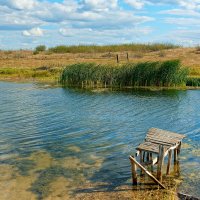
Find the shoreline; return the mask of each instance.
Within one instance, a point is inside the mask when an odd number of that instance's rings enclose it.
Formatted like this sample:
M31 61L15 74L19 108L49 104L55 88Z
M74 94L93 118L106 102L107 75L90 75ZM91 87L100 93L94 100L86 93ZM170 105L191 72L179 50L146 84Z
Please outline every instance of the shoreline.
M54 85L66 88L72 88L77 89L90 90L96 92L115 91L120 91L139 90L157 91L182 90L200 90L200 87L191 86L177 87L167 87L149 86L133 86L117 87L110 87L112 86L104 87L82 87L78 85L67 85L69 86L59 84L59 78L57 77L50 77L30 78L12 77L6 77L2 78L0 75L0 82L22 83L30 83L43 84L47 84Z

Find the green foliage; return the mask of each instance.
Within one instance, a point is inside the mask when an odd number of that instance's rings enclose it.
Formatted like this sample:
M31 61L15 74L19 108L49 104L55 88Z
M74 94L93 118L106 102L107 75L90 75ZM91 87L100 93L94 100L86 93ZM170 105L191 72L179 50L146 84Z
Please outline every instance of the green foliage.
M42 67L30 69L22 68L0 68L0 76L5 77L7 76L12 77L29 78L38 78L55 77L55 78L60 76L59 75L61 71L61 69L57 67L52 66L50 67L42 66Z
M180 47L172 44L162 44L156 43L154 44L129 44L111 45L100 46L96 45L88 45L70 46L62 45L50 48L49 47L49 52L58 53L99 53L112 52L127 51L146 52L157 51L167 49L171 49ZM142 55L141 53L140 56Z
M33 55L35 55L39 54L39 51L35 50L33 51Z
M186 84L188 86L200 87L200 78L188 78Z
M84 63L74 64L66 67L61 74L60 80L63 85L73 86L92 87L117 87L140 86L158 86L163 87L184 86L186 83L188 73L189 73L187 68L181 68L180 61L176 60L170 60L172 61L158 62L147 62L135 64L131 63L120 66L116 66L98 65L91 63Z
M36 47L35 50L35 51L40 52L42 52L46 50L46 46L44 45L40 45Z

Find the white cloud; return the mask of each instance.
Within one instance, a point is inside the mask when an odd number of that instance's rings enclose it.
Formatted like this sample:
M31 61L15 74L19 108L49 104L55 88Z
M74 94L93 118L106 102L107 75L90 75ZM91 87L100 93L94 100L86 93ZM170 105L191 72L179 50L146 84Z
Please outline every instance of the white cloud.
M118 6L118 0L82 0L81 2L83 6L83 8L91 10L100 11L107 11L112 9L116 9Z
M185 26L198 26L199 28L200 24L200 20L197 18L167 18L166 17L165 22L170 24L177 25L182 26L180 25Z
M124 43L128 43L139 40L152 32L152 29L148 27L136 27L134 28L129 28L117 29L109 30L111 29L103 30L96 30L85 28L80 30L73 28L61 28L59 31L60 34L73 44L113 44ZM73 38L73 40L70 39Z
M139 9L143 8L143 7L145 3L145 1L137 0L124 0L125 2L134 8Z
M25 30L21 33L25 36L34 36L38 37L43 36L44 32L43 34L43 30L38 27L37 28L33 28L29 30Z
M130 5L135 8L140 9L143 7L145 7L143 6L147 4L154 5L171 5L183 7L187 9L199 9L200 7L200 1L198 0L159 0L161 1L155 0L123 0Z
M183 16L187 16L200 17L200 13L196 11L192 10L184 9L172 9L170 10L165 10L158 13L161 14L167 14L172 15Z
M189 46L187 45L192 46L199 45L200 37L200 31L198 30L187 30L181 29L183 30L179 30L173 31L168 34L168 38L172 41L176 41L175 42L183 45L184 46Z
M32 9L38 4L37 0L1 0L0 5L5 5L11 8L22 10L26 9L30 10L28 9Z
M153 37L158 38L162 42L167 36L163 37L161 27L168 25L170 30L185 27L189 29L198 29L200 26L200 0L115 0L65 0L61 1L37 0L0 0L0 32L8 31L6 37L11 39L11 31L20 35L20 37L25 39L21 41L25 44L33 43L32 39L39 42L47 41L48 44L54 44L56 45L64 39L67 44L88 43L107 43L134 42L140 41L140 38L145 38L151 42ZM170 10L165 10L161 12L154 13L145 5L153 6L157 6L156 11L162 4L161 8L164 9L166 4L174 7ZM154 20L155 22L152 26L155 28L153 34L150 33L153 31L147 24L149 22ZM59 37L61 41L55 40L52 35L48 35L54 31L55 38ZM45 37L38 37L44 35L44 31L47 26L47 30L45 32ZM127 5L126 6L120 1L124 1ZM151 37L145 37L151 34ZM165 9L169 9L167 5ZM173 16L166 16L166 14ZM73 41L72 39L68 37L73 37Z

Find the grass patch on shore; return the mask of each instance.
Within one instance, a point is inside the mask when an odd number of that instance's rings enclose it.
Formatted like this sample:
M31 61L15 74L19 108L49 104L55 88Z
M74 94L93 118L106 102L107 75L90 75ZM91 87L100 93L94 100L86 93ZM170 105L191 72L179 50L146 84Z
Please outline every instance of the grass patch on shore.
M127 51L146 52L150 52L163 50L167 49L171 49L178 48L179 46L171 44L153 43L155 44L128 44L110 45L106 45L102 46L96 45L86 45L70 46L62 45L50 48L49 47L49 52L58 53L96 53L115 52Z
M131 86L133 87L148 86L165 87L169 87L186 86L187 77L189 72L188 68L183 68L179 60L169 60L171 61L157 62L147 62L139 63L135 64L131 63L126 64L117 66L99 65L91 63L84 63L74 64L66 67L61 74L60 81L63 85L71 86L92 87L127 87Z
M9 79L13 80L18 79L53 79L51 78L55 79L58 78L61 72L61 69L59 68L53 68L42 66L44 67L34 68L0 68L0 78L3 79Z

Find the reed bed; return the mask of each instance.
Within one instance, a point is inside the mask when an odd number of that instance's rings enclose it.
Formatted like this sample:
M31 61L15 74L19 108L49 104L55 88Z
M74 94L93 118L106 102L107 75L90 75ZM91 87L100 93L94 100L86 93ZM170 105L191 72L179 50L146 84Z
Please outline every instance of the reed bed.
M196 87L200 87L200 78L197 78L191 77L187 79L186 85L189 86Z
M99 65L92 63L83 63L73 64L64 68L61 74L60 80L61 84L68 86L95 87L127 87L132 86L130 87L148 86L167 87L186 86L187 77L189 72L187 68L182 67L179 60L169 60L171 61L157 62L146 62L134 64L135 63L130 63L122 65L115 66L103 65Z
M96 53L115 52L128 51L145 52L158 51L168 49L172 49L180 47L180 46L175 45L171 44L154 43L152 44L128 44L110 45L106 45L102 46L96 45L86 45L70 46L62 45L50 48L49 47L49 52L56 53Z

